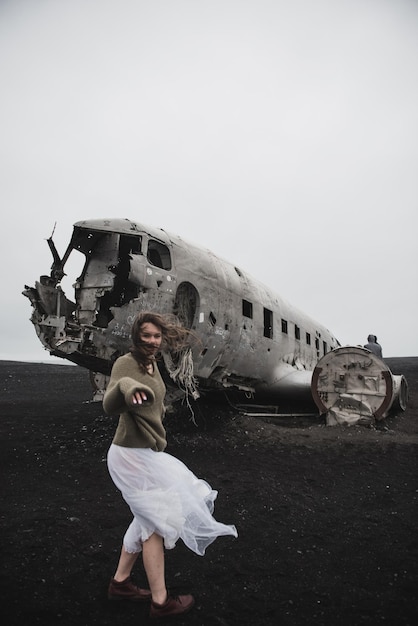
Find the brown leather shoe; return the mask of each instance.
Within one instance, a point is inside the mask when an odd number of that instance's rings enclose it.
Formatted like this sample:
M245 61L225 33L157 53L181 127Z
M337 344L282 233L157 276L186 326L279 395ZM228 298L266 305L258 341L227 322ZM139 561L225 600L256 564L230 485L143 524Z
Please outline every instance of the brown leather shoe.
M108 599L118 601L123 600L127 600L135 602L143 602L151 600L151 590L140 588L133 583L130 576L128 578L123 581L119 582L112 578L108 588Z
M192 608L195 602L192 595L186 595L172 596L170 594L164 604L158 604L152 601L150 609L150 618L162 618L186 613Z

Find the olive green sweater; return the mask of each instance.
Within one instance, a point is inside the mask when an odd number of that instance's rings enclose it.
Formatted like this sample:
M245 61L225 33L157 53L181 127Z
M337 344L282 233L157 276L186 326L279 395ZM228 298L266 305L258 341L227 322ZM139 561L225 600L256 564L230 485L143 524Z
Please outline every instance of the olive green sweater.
M150 448L155 451L163 451L167 445L165 430L163 426L165 386L158 369L155 364L153 374L146 373L142 370L132 355L129 353L117 359L113 366L109 383L103 399L103 407L107 414L119 414L119 421L113 441L117 445L132 448ZM139 390L147 394L147 400L140 405L132 405L132 395Z

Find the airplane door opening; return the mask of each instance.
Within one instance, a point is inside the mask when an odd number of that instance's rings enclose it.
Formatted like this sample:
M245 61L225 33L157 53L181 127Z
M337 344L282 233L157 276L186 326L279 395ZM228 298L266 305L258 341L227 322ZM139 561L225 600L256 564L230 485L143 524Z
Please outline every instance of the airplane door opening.
M179 286L177 290L174 305L173 312L184 326L189 329L196 327L196 313L199 307L199 294L195 287L190 282L182 282Z
M194 375L194 366L191 346L188 346L175 353L163 352L163 360L165 368L170 378L176 382L178 387L177 391L170 390L170 386L168 383L169 395L174 398L179 391L183 396L184 394L187 399L189 395L196 400L199 396L196 381ZM196 318L199 302L199 294L195 287L189 282L184 282L179 284L176 294L173 309L173 313L184 327L191 329L196 326ZM165 380L167 385L169 380L162 371Z

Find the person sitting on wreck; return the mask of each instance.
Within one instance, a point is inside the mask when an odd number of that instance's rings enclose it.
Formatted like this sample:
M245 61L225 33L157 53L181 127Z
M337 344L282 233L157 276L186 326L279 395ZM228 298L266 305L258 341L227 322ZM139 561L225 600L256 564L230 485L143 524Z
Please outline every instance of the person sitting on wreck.
M114 600L151 601L150 616L155 618L186 613L195 604L192 594L173 596L167 592L164 567L164 549L173 549L179 537L195 553L203 555L208 545L221 535L237 536L236 526L219 523L212 515L217 494L206 481L197 478L181 461L165 452L167 441L163 424L165 387L156 363L156 357L162 347L175 352L187 345L190 332L166 316L145 311L136 317L132 327L132 346L129 353L115 360L108 386L102 403L107 414L119 413L119 422L107 456L109 474L132 511L133 519L124 536L118 566L108 588L108 598ZM150 590L138 588L131 580L132 569L141 551Z
M369 334L367 338L368 343L363 346L372 352L377 356L381 358L383 358L381 345L377 342L377 336L373 335L374 334Z

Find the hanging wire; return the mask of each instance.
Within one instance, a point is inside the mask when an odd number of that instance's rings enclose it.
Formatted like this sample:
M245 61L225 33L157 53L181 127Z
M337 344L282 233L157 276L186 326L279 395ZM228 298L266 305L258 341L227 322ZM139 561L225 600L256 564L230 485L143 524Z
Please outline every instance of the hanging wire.
M197 387L197 382L194 376L194 366L193 362L192 351L190 347L187 347L175 353L175 361L171 353L165 352L164 355L164 363L171 378L184 393L186 403L191 413L193 423L197 426L195 419L193 409L190 402L190 395L195 400L200 397Z

